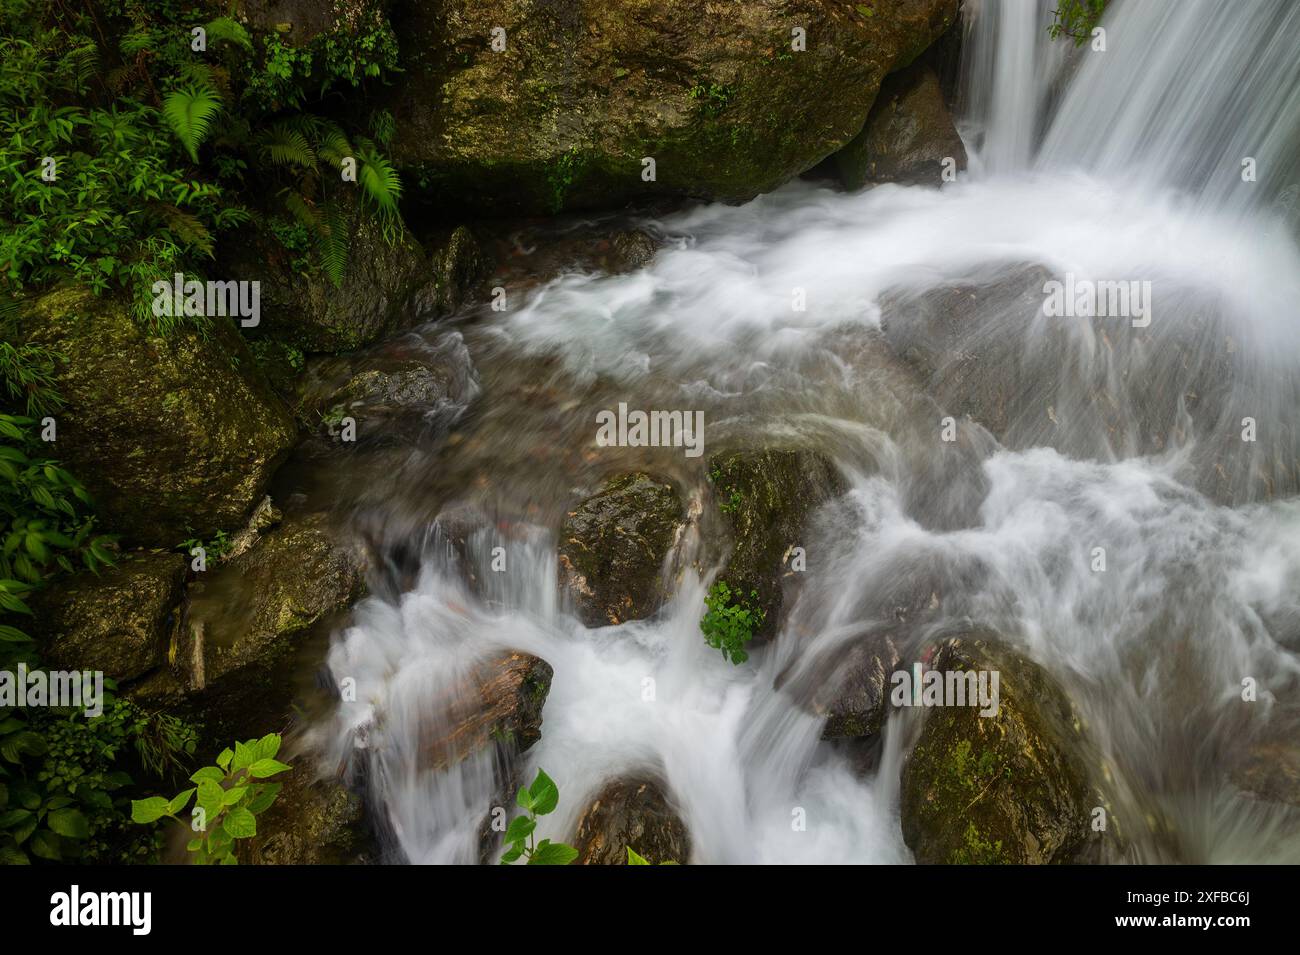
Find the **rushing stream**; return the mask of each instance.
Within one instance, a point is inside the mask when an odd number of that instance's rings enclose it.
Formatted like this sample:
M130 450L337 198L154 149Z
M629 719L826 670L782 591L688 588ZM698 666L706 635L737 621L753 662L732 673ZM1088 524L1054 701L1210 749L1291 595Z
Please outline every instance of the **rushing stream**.
M638 225L663 240L654 262L628 274L573 271L513 295L507 312L482 310L408 336L403 347L455 353L468 371L461 402L424 430L372 455L348 484L354 521L395 554L328 652L333 681L355 680L359 699L316 721L313 741L362 780L397 862L477 863L484 817L500 799L501 767L482 754L445 769L421 757L432 702L452 693L477 662L508 649L543 657L554 669L540 741L525 754L525 776L543 765L563 796L538 835L569 840L581 811L606 782L631 772L659 775L691 833L693 863L911 862L899 825L899 769L919 719L895 710L868 770L827 742L799 692L881 607L890 588L924 577L939 607L904 646L973 622L999 632L1048 669L1068 691L1099 749L1130 839L1125 861L1300 861L1296 813L1240 797L1227 773L1249 743L1294 737L1300 724L1300 507L1294 414L1300 405L1300 264L1294 207L1300 194L1300 6L1285 0L1112 3L1104 53L1048 40L1051 3L982 0L966 4L961 126L970 168L940 190L887 185L849 194L801 181L741 206L707 205ZM708 451L733 444L815 447L833 457L851 489L814 521L806 579L777 639L735 667L703 643L698 624L717 557L705 547ZM557 588L556 535L566 509L607 474L638 467L675 480L696 514L673 551L675 595L654 618L592 630L580 623ZM704 411L705 457L689 459L680 448L598 448L595 413L617 407ZM1064 319L1044 314L1043 278L1150 282L1147 315ZM953 336L950 351L978 356L972 372L940 367L927 383L897 357L931 343L940 318ZM988 397L987 382L998 386L1001 425L961 419ZM940 440L941 419L959 418L960 441ZM457 547L450 527L487 514ZM1242 708L1242 679L1258 681L1258 703ZM1257 440L1240 440L1245 417L1257 422ZM1255 159L1256 182L1242 180L1243 157ZM1093 548L1105 548L1107 572L1093 570ZM791 828L793 808L806 811L807 831Z

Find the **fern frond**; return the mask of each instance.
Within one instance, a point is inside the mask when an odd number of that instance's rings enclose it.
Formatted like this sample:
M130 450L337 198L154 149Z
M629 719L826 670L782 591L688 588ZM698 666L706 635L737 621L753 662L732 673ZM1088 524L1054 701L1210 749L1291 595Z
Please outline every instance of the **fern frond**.
M319 253L323 270L332 283L336 288L341 285L346 269L349 245L348 222L343 209L336 203L326 203L318 231Z
M294 165L313 170L318 168L316 153L302 132L285 121L272 126L256 137L259 154L263 161L278 165Z
M210 232L197 217L180 209L173 205L162 205L159 210L170 231L185 243L197 248L209 257L214 256L214 239Z
M337 169L341 167L343 159L350 156L354 156L354 150L342 128L332 121L324 120L319 123L316 131L318 144L317 149L319 155Z
M164 100L162 111L167 123L186 149L192 161L198 163L197 150L210 131L212 120L221 109L222 101L215 89L197 84L193 84L171 91Z
M92 43L87 43L71 51L68 55L68 64L71 70L75 86L79 90L87 84L91 78L99 72L99 57L98 48Z
M204 29L209 40L214 42L221 41L233 43L241 47L248 52L252 52L252 42L247 30L239 23L231 17L225 16L213 19L205 25Z
M401 223L399 206L402 190L400 176L389 160L381 154L370 140L358 136L360 166L358 170L358 180L363 189L363 193L377 211L382 222L385 236L390 242L394 241L400 229Z

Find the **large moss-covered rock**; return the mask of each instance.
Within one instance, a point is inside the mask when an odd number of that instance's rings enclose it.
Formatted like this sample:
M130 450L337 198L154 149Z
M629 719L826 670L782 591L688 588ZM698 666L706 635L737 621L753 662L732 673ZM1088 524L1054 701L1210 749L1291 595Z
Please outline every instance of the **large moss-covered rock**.
M966 151L946 106L937 74L927 65L917 64L886 79L861 132L834 157L841 180L847 188L856 189L870 183L894 182L907 184L938 185L942 180L943 162L951 158L954 170L966 168Z
M581 617L590 625L616 624L650 615L664 595L662 576L665 559L685 516L676 488L643 473L632 473L608 479L598 493L584 500L567 516L560 533L559 562L561 582L574 599Z
M351 542L339 538L323 514L291 515L261 537L247 552L208 572L212 578L191 584L191 606L187 630L179 640L177 659L190 692L197 697L210 732L216 739L247 737L281 724L295 692L290 670L296 653L315 625L345 610L364 594L365 557Z
M260 282L262 316L256 334L311 352L351 351L386 337L417 319L409 305L416 291L433 277L422 249L412 236L404 229L393 243L384 238L378 219L354 200L347 204L348 253L344 273L337 287L311 259L285 249L271 233L254 224L244 228L236 240L222 245L227 255L226 269L232 278Z
M213 318L204 332L184 328L164 338L151 336L133 319L126 303L76 288L62 288L39 298L25 323L28 338L61 352L68 359L58 366L55 385L68 403L58 414L58 439L52 450L80 478L95 497L104 527L131 541L154 546L172 546L192 535L240 525L287 454L295 434L291 417L271 391L231 320Z
M427 4L406 0L392 9L407 72L396 91L394 155L415 185L439 203L471 204L481 211L550 212L666 195L739 200L770 190L831 154L859 133L883 76L908 64L956 19L957 0L881 0L868 5L829 0L759 0L747 3L709 4L691 0L576 0L570 4L522 0L448 0ZM641 178L646 157L656 160L654 182ZM504 30L504 50L493 50L493 30ZM797 30L805 31L806 51L792 49Z
M902 771L901 806L903 836L921 864L1035 864L1080 861L1103 835L1091 831L1093 809L1106 804L1091 782L1092 757L1078 718L1063 691L1043 669L985 634L976 633L951 640L938 649L928 670L999 673L998 714L983 718L978 705L929 707L920 736Z
M730 556L717 578L746 603L762 611L765 618L753 636L766 639L776 632L783 603L782 579L786 571L786 559L792 548L804 546L807 522L817 508L845 490L843 479L826 455L806 450L769 449L718 454L710 458L710 475L716 502L730 528L733 544Z
M257 818L257 832L253 837L236 843L237 855L242 863L264 865L341 865L367 861L367 853L373 849L373 839L365 824L364 804L361 798L336 781L314 779L306 756L288 759L294 768L271 780L283 786L274 803Z
M574 845L579 852L577 863L583 865L627 865L629 847L652 864L670 862L685 863L690 859L691 839L686 825L673 808L660 785L652 779L619 779L607 785L584 811L578 822Z
M117 681L131 681L164 664L174 619L183 595L186 560L177 552L143 551L121 554L116 565L97 574L82 573L51 585L33 597L33 635L44 638L43 659L54 668L99 670Z

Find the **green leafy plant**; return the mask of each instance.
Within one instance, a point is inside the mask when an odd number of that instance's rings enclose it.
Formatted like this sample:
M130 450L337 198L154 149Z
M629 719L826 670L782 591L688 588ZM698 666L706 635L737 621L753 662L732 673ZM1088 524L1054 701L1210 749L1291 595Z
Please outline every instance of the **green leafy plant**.
M534 838L538 817L549 814L557 808L559 797L558 786L540 769L530 787L520 789L517 798L517 804L526 812L511 821L505 834L505 841L508 846L501 858L501 864L510 864L523 857L529 865L568 865L578 857L578 850L565 844L544 839L538 844Z
M268 734L258 740L250 740L221 751L214 765L201 768L189 778L196 785L169 799L157 796L131 802L131 815L134 822L148 826L165 817L176 821L194 797L194 804L190 814L192 826L200 834L186 845L195 864L237 864L234 848L237 840L256 836L258 816L272 805L282 788L281 784L263 781L292 768L274 759L282 742L278 734Z
M1091 38L1092 32L1097 26L1105 10L1106 0L1060 0L1060 5L1053 13L1053 22L1048 28L1049 37L1054 40L1062 36L1068 37L1074 41L1075 46L1081 46Z
M188 556L197 548L203 548L206 558L215 561L222 561L230 551L233 543L228 533L223 530L217 530L211 539L205 542L202 538L192 537L180 543L176 548Z
M222 109L222 101L219 92L209 84L195 82L171 91L164 100L162 111L169 126L184 146L192 162L198 163L198 147L209 134L213 120Z
M706 612L700 621L700 627L709 646L721 651L724 657L738 666L749 658L744 648L765 620L765 612L750 603L758 599L757 591L751 590L748 599L723 581L717 581L712 585L705 597Z

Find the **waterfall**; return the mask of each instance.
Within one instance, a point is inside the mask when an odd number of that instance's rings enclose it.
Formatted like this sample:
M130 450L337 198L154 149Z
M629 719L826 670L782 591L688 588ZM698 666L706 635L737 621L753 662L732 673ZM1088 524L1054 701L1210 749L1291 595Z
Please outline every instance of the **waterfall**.
M1296 814L1242 800L1224 771L1250 742L1296 737L1300 658L1300 538L1295 411L1300 405L1300 256L1291 227L1300 169L1300 7L1285 0L1149 2L1117 0L1104 16L1105 52L1047 39L1053 2L979 0L966 4L962 131L972 155L969 173L938 190L885 185L851 194L800 181L740 206L704 205L641 224L664 241L654 262L626 275L571 272L545 283L510 312L480 314L464 335L485 383L468 440L442 453L461 455L462 495L490 514L457 550L438 525L427 539L417 577L365 600L329 653L333 681L354 680L360 698L314 728L319 743L363 781L396 861L473 863L481 858L484 826L510 770L481 755L448 766L420 755L428 733L444 732L467 672L505 650L536 654L555 670L539 742L525 754L523 776L542 765L559 784L563 802L538 835L563 840L604 782L630 772L662 777L693 838L693 862L909 862L899 824L898 772L918 717L895 711L867 772L820 738L820 724L784 682L840 648L871 596L927 573L940 597L935 629L979 620L1045 667L1070 692L1111 778L1132 861L1300 861ZM683 560L670 601L652 619L589 629L556 598L555 533L576 484L621 467L615 450L591 465L595 411L622 399L637 406L704 410L707 454L723 442L812 445L835 459L851 489L806 543L819 559L776 640L736 668L704 644L697 625L716 565ZM1047 283L1148 282L1150 314L1066 321L1047 313ZM883 335L898 355L935 351L942 322L953 326L945 354L976 355L975 375L946 358L922 381L875 345ZM955 451L935 437L946 405L988 413ZM664 448L659 463L689 495L706 493L706 477ZM1242 710L1242 679L1258 684L1256 709ZM414 480L393 490L394 500L428 493ZM1096 546L1107 552L1106 574L1089 565ZM791 829L791 806L806 812L807 830ZM806 310L790 308L793 288L806 290ZM494 573L490 560L503 551L509 574ZM1241 440L1246 418L1259 429L1255 441ZM679 547L698 552L694 524ZM535 390L499 386L526 378Z

